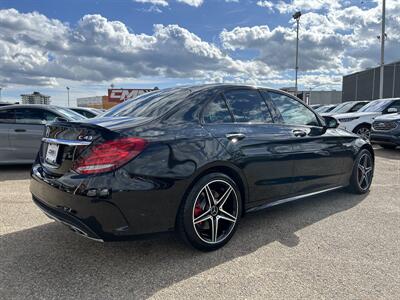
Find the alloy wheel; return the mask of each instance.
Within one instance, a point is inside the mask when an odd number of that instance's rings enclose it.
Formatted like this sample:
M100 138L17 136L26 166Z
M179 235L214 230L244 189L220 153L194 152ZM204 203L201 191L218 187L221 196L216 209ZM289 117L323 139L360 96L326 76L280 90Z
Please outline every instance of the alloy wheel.
M372 179L373 172L372 161L371 156L366 153L360 157L360 159L358 165L357 179L359 185L362 190L367 190L370 186Z
M362 127L357 130L357 134L361 137L367 140L371 139L370 138L370 134L371 130L367 127Z
M192 217L192 221L196 234L203 242L211 244L219 243L226 239L234 228L238 218L238 198L234 189L231 184L224 180L214 180L205 185L198 194L194 203Z

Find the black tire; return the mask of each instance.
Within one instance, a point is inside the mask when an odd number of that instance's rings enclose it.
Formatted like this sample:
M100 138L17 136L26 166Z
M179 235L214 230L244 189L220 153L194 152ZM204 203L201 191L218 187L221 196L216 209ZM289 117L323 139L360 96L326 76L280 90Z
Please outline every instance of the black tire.
M370 125L366 124L362 124L358 126L353 130L353 134L354 133L368 140L370 139L371 127Z
M231 178L224 174L220 173L210 173L199 179L187 194L179 210L177 221L177 230L184 241L194 248L203 251L212 251L222 247L231 239L237 229L242 212L242 201L240 193L236 183ZM211 189L211 197L209 192Z
M380 144L380 146L386 149L392 149L392 150L396 148L397 146L396 145L384 144Z
M355 160L349 186L348 185L348 189L352 192L358 194L364 194L368 192L370 188L372 181L374 173L374 161L371 152L366 149L362 149L358 154ZM364 180L362 180L363 176L362 177L363 173L360 167L361 164L364 169L365 173L364 174ZM370 165L366 167L365 160L366 158ZM369 172L366 168L370 168Z

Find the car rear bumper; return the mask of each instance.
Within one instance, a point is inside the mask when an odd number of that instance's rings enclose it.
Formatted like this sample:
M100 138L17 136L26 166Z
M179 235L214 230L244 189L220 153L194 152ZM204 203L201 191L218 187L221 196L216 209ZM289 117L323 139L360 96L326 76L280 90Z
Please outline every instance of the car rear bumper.
M46 175L39 164L33 166L30 187L34 203L47 215L51 218L62 223L81 235L95 240L104 241L122 240L139 238L152 234L174 230L176 215L180 202L179 193L177 193L175 183L169 186L159 180L156 182L149 179L145 183L142 179L136 183L135 178L130 178L128 182L126 176L122 176L111 173L93 177L71 176L66 176L56 179ZM109 196L87 196L88 191L93 190L95 186L101 190L105 187L110 191Z
M105 241L101 238L92 230L87 226L82 221L75 217L71 215L52 208L41 201L34 196L33 197L33 201L43 212L45 214L50 218L65 225L73 231L85 237L97 241L102 242Z
M400 133L395 134L391 133L392 134L386 133L382 133L372 132L370 138L372 143L382 144L395 145L400 145Z

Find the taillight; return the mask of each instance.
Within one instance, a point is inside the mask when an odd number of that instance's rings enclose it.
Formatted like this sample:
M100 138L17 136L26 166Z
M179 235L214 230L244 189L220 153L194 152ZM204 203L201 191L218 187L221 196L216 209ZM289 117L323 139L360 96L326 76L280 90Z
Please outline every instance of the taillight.
M72 169L81 174L92 174L112 171L125 164L143 151L147 144L146 140L139 138L122 138L116 140L108 141L90 148L88 153L85 153L83 156L76 160Z

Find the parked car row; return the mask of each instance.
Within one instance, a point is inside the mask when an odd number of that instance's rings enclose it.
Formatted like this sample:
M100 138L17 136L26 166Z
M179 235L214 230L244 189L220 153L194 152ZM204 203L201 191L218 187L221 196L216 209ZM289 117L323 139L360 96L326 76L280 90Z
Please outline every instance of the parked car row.
M383 115L396 113L400 111L400 98L396 98L392 99L385 99L375 100L370 102L366 105L356 112L335 115L335 119L336 117L340 123L340 127L347 130L355 133L367 139L371 138L370 137L372 124L376 117Z
M334 105L321 105L315 104L313 108L322 116L334 116L340 123L340 128L353 132L380 145L385 148L396 148L400 143L400 98L394 98L392 99L381 99L370 101L352 101Z
M400 145L400 114L390 114L383 116L376 117L372 124L371 141L378 144L384 148L393 149Z
M338 104L332 104L328 105L324 105L317 108L314 110L320 114L324 113L328 113L334 109L337 105Z
M334 116L338 114L348 113L355 112L359 111L362 107L369 103L369 101L350 101L348 102L344 102L335 106L331 111L323 113L320 114L323 116Z
M77 121L87 118L69 109L61 107L49 105L19 105L9 105L0 107L0 164L5 164L32 163L36 156L41 143L41 139L44 133L45 125L55 120L62 121Z

